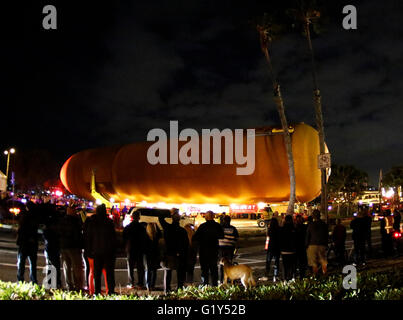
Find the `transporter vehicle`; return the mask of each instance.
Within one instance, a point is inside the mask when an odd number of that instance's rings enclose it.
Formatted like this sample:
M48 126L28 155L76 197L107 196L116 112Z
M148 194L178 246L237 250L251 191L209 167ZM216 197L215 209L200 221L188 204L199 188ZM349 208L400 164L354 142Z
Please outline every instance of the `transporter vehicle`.
M137 211L141 212L140 213L140 222L151 223L157 223L161 229L158 219L160 217L164 217L167 222L170 223L172 222L170 210L166 209L148 208L131 208L125 216L123 223L124 227L131 223L133 219L132 214ZM194 218L188 217L183 215L181 216L180 225L183 227L188 224L194 225Z

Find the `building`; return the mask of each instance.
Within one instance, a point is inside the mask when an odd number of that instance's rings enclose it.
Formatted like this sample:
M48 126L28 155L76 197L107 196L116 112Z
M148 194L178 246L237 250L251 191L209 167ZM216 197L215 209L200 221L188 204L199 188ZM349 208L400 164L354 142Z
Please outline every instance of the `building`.
M3 173L0 170L0 192L4 192L6 191L7 183L7 176Z

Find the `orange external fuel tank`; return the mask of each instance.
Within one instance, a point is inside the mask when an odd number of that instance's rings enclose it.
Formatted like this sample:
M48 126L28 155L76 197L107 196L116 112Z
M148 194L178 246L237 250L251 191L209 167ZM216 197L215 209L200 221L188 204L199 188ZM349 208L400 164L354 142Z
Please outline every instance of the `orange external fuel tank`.
M272 128L261 128L256 130L255 145L255 171L250 175L236 175L236 168L242 167L235 162L231 164L224 164L224 160L219 164L161 164L151 165L147 159L147 149L156 142L145 142L113 147L86 150L73 155L66 161L61 170L61 181L68 190L79 197L94 200L91 194L91 185L92 171L95 172L96 191L108 199L112 197L117 201L124 201L128 199L132 201L203 204L208 203L227 205L234 203L255 203L262 202L269 203L287 201L289 197L289 181L287 157L282 133ZM318 132L310 126L302 123L294 126L291 134L296 176L296 196L298 202L307 202L317 197L320 193L320 171L317 166L317 159L319 152ZM246 145L244 136L244 155L246 155ZM179 142L179 151L182 145L187 142ZM224 155L224 143L222 143L222 155Z

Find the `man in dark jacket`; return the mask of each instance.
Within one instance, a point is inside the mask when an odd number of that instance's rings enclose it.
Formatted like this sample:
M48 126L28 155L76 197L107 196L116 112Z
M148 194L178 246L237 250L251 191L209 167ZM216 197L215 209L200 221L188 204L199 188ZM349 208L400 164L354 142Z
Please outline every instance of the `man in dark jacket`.
M192 240L198 244L199 248L199 257L201 269L201 275L202 281L204 285L209 285L209 276L211 275L213 287L218 285L218 259L219 239L225 238L222 227L216 222L214 220L214 214L212 211L208 211L205 216L206 222L200 225L193 237Z
M144 289L144 279L145 273L144 258L145 252L146 254L147 238L146 230L144 227L139 221L141 217L140 215L140 211L134 211L132 214L133 220L130 224L125 227L123 231L123 239L127 254L128 276L129 282L127 286L134 287L134 268L137 267L138 282L137 284L140 289Z
M350 226L352 230L352 237L354 244L355 259L355 264L361 263L365 266L365 244L367 236L367 223L365 219L365 213L363 210L359 210L358 217L356 217L351 221Z
M171 211L172 224L166 222L164 217L159 216L159 221L163 229L164 235L166 255L163 259L164 267L164 291L166 292L171 290L171 286L172 270L176 270L177 276L177 289L183 287L186 275L186 269L187 253L189 245L189 242L186 230L180 226L180 216L178 210L174 208Z
M308 259L308 263L312 268L315 275L317 274L320 266L321 266L323 274L327 274L327 255L328 237L329 239L328 231L328 227L326 223L321 220L320 215L320 210L315 209L312 214L313 218L313 222L308 225L306 239L306 243Z
M17 233L18 256L18 260L17 281L24 281L25 265L26 259L28 258L30 266L30 279L32 283L37 283L37 262L38 240L38 223L35 216L35 207L33 203L28 203L26 209L21 212L19 219L19 227Z
M82 225L81 218L77 215L76 210L72 207L68 207L66 216L61 219L59 229L61 254L63 265L64 273L68 290L73 290L78 291L83 289L84 283L84 269L82 253L83 244Z
M280 250L283 262L284 270L284 276L285 280L290 280L295 278L296 261L297 237L296 231L294 227L292 215L286 215L285 217L283 226L280 229Z
M113 221L108 218L105 205L101 205L96 208L96 214L89 220L85 230L86 248L88 252L88 256L94 258L94 272L95 294L101 293L101 282L102 270L105 269L107 274L108 294L113 294L115 289L115 280L114 273L117 241L116 240L116 234Z

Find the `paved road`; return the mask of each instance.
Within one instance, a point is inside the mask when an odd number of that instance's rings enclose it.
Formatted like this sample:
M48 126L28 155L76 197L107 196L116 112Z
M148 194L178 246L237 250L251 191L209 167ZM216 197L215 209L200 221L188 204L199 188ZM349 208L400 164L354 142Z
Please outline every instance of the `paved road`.
M7 281L16 281L16 275L17 247L15 244L15 233L9 230L1 229L0 234L0 280ZM244 263L250 265L254 270L255 275L257 278L263 275L265 264L264 237L254 237L247 241L241 241L242 245L238 251L238 255L236 261L239 263ZM125 289L127 282L127 270L126 259L123 257L118 257L116 263L115 273L117 288L118 291L120 287ZM43 253L43 246L40 246L38 257L38 281L42 283L45 261ZM373 247L379 247L380 243L380 238L379 229L374 228L372 235ZM157 277L157 287L162 287L163 270L159 269ZM200 268L197 263L195 271L195 279L197 285L200 281ZM352 246L351 234L349 232L346 245L348 251L351 252ZM27 264L25 279L28 280L28 262ZM174 272L172 287L176 284Z

